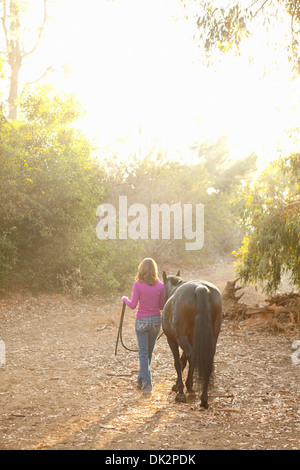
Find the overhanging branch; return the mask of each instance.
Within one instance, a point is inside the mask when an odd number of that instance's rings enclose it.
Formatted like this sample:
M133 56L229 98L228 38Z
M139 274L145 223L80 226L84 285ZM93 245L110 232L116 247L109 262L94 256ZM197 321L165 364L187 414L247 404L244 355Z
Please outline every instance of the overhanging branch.
M47 0L44 0L44 9L43 22L40 28L39 29L38 37L36 42L32 49L31 50L27 52L23 51L22 55L23 57L24 58L34 53L37 48L42 36L45 26L47 19Z

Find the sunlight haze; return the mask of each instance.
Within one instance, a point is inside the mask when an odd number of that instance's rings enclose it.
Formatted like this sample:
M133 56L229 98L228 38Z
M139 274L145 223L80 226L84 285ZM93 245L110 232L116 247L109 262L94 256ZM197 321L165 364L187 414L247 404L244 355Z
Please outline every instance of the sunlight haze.
M172 158L192 158L191 146L196 142L214 140L221 135L229 135L230 144L237 154L247 154L254 151L267 160L274 158L278 147L283 152L291 150L290 143L286 136L286 130L296 126L299 121L299 79L291 81L292 75L286 58L278 56L277 67L273 65L274 54L264 43L259 31L245 44L243 58L238 58L228 53L214 68L206 69L201 62L201 50L193 37L195 30L193 20L185 20L179 2L158 0L128 0L124 1L90 0L86 2L61 0L51 10L47 31L37 53L23 68L22 79L30 81L33 74L39 76L48 65L53 63L57 70L46 78L61 89L75 93L87 111L87 115L80 125L88 135L92 137L104 154L127 158L132 154L144 155L154 147ZM253 61L249 64L247 54L253 54ZM34 10L38 19L38 6Z

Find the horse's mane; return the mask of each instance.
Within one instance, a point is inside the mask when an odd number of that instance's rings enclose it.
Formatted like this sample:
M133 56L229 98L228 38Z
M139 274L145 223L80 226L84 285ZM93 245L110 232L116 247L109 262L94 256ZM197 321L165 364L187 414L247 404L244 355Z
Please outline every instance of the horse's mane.
M183 281L180 277L176 276L170 276L169 275L168 280L170 280L171 284L175 286L177 286L185 282L186 281Z

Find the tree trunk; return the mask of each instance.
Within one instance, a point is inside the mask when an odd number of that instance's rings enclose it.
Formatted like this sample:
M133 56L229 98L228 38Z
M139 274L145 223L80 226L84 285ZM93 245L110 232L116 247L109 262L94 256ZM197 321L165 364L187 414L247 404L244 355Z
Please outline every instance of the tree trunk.
M10 12L11 18L9 30L9 36L6 31L6 33L8 60L9 65L11 70L10 87L8 102L9 107L8 116L9 119L17 119L17 108L18 90L19 74L22 63L22 52L20 46L20 7L15 0L10 0Z
M8 100L8 107L9 105L8 114L8 118L11 119L16 119L17 117L17 106L18 92L19 74L21 66L21 57L16 56L11 64L11 61L10 63L11 71L10 88Z
M19 75L22 64L23 58L34 53L40 41L45 25L47 18L47 0L43 0L43 21L41 26L38 30L36 42L30 50L26 52L24 48L24 30L26 29L21 23L22 15L26 9L24 10L24 2L17 0L1 0L3 15L1 19L5 38L7 59L6 60L9 65L11 71L10 84L10 89L8 99L8 119L17 119L17 113L19 93L18 87L19 83Z

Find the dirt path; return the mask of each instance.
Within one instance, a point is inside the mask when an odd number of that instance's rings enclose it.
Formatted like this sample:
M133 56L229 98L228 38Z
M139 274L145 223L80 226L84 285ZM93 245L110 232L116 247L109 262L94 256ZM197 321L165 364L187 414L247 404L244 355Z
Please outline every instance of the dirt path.
M164 337L157 343L152 367L154 388L151 398L144 399L135 387L138 364L137 354L128 352L120 347L117 357L113 356L117 332L119 300L104 303L98 298L76 300L60 295L42 295L35 297L24 293L0 299L0 339L6 344L6 364L0 367L0 449L100 449L111 450L138 449L159 450L234 449L300 449L300 443L300 366L291 363L292 341L300 339L300 330L275 336L260 332L252 328L236 327L225 319L217 348L214 387L210 391L210 407L208 411L200 411L198 397L193 403L176 404L171 389L175 375L171 353ZM223 263L206 270L187 272L182 268L182 276L187 279L202 278L214 282L222 291L227 280L233 279L231 263ZM126 311L124 337L127 343L135 347L134 314ZM260 294L249 288L243 301L259 303L263 300Z

